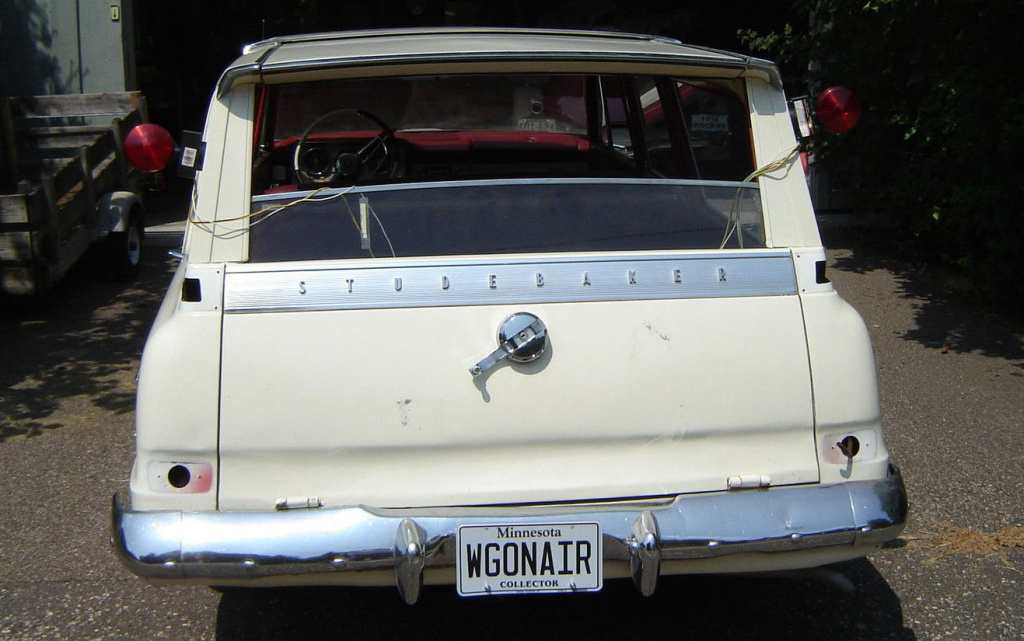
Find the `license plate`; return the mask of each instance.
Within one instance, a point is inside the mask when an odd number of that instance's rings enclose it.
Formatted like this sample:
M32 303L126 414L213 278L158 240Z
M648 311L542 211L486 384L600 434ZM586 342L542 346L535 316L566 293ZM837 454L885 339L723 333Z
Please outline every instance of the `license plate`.
M602 584L601 526L597 523L544 523L540 524L477 525L460 526L457 533L457 591L462 596L509 594L600 591Z

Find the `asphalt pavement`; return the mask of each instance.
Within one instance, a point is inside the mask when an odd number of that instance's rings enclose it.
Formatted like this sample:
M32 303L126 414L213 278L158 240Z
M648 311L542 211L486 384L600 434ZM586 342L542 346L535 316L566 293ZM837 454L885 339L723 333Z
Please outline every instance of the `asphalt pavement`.
M130 575L111 554L108 542L110 497L125 485L133 454L134 380L144 340L176 262L162 247L146 246L144 271L136 281L120 282L87 265L72 271L41 306L0 300L0 640L275 639L565 639L910 640L1020 641L1024 633L1024 456L1024 329L970 301L969 288L948 275L925 269L902 255L890 231L828 223L829 277L866 320L876 349L888 445L907 482L913 519L901 539L867 559L832 566L857 588L851 595L825 577L679 577L663 579L652 599L639 596L629 582L610 581L599 595L459 599L451 587L427 587L417 606L405 606L394 589L309 588L217 591L202 587L156 588ZM157 205L174 214L183 206L173 194Z

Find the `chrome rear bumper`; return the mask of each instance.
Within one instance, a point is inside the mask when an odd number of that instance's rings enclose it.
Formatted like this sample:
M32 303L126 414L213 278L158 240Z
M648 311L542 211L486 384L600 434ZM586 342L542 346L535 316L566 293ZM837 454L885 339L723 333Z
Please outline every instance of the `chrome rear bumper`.
M599 522L603 533L603 560L628 562L635 583L645 595L653 593L663 561L702 559L742 553L780 553L836 546L874 546L895 538L903 528L908 508L904 485L898 469L893 467L885 480L677 496L673 501L617 503L609 505L378 510L364 506L264 512L139 512L125 510L118 495L113 496L112 543L123 562L137 575L152 580L197 580L211 584L266 578L376 570L391 570L404 599L412 604L418 598L424 567L454 567L456 531L460 525L490 523Z

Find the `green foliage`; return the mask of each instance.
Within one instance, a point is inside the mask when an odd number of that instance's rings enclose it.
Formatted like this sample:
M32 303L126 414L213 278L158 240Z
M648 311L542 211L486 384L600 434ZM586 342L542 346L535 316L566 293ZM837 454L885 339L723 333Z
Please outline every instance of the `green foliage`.
M980 285L1017 312L1024 313L1024 239L1024 95L1020 80L1024 65L1020 36L1024 22L1024 3L1014 0L794 0L795 11L807 21L787 28L780 33L740 32L741 40L754 50L804 71L801 79L811 96L828 85L843 84L858 93L865 107L861 123L849 134L840 138L821 131L814 143L815 154L826 163L840 157L858 157L865 205L900 217L921 250L971 271Z
M798 39L797 34L792 25L786 23L783 28L781 33L770 33L762 34L754 30L739 30L738 35L739 39L753 51L768 52L772 54L779 65L801 58L796 51L804 42L803 38Z

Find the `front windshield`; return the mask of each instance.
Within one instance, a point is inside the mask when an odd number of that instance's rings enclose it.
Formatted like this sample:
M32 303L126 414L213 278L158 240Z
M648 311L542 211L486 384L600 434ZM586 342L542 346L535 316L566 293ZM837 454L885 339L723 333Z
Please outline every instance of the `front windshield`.
M351 79L266 86L260 89L250 217L250 261L270 261L393 256L423 256L582 251L617 251L764 247L765 242L757 184L742 182L753 169L749 115L742 81L648 76L560 74L470 74Z

